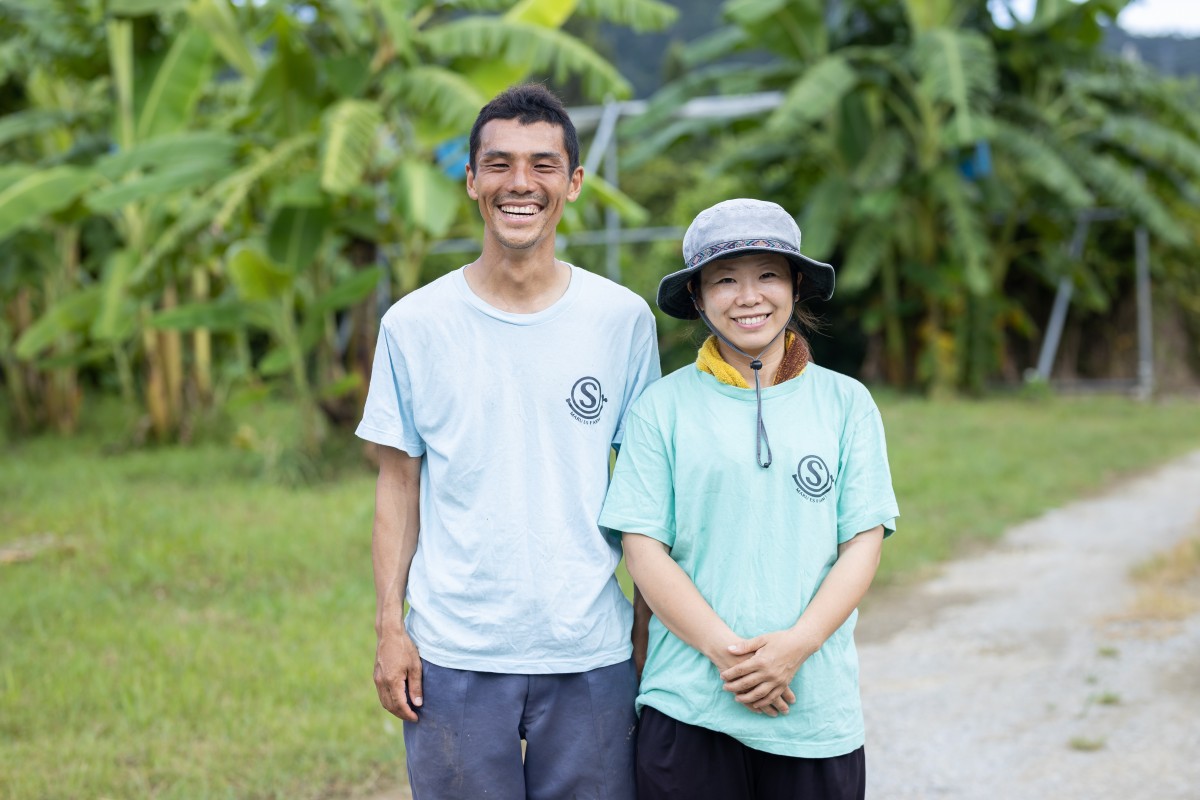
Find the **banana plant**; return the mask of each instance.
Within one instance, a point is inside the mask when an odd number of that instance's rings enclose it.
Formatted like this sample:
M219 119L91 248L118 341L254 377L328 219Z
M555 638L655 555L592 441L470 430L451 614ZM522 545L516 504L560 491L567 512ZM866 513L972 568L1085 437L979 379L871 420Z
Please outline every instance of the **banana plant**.
M714 175L753 175L741 190L767 196L800 213L806 253L838 263L840 290L878 345L880 371L892 382L936 391L982 387L1003 362L1006 335L1026 335L1037 326L1009 294L1014 280L1041 286L1067 271L1062 254L1077 212L1096 204L1128 209L1130 222L1144 223L1167 253L1195 252L1195 232L1187 226L1196 185L1195 107L1166 89L1167 82L1134 65L1122 65L1098 52L1104 22L1115 19L1125 1L1037 2L1031 21L999 29L984 3L914 0L893 4L849 2L834 10L815 0L729 0L723 7L728 26L683 52L687 74L658 95L644 121L626 130L642 140L623 163L644 161L673 146L702 148ZM668 123L670 113L690 97L727 91L780 91L783 102L769 115L734 122L687 119ZM774 58L735 66L732 56L765 48ZM1076 279L1098 287L1103 282L1074 268Z
M103 45L89 55L89 66L102 68L100 115L87 127L92 149L52 163L36 159L0 172L0 246L35 234L50 236L49 221L79 217L105 231L105 248L91 250L83 284L47 306L29 328L0 330L0 339L29 360L58 357L67 346L94 359L99 347L129 397L139 396L158 438L172 438L185 428L190 398L213 395L213 359L228 358L227 346L261 378L286 375L306 414L338 392L360 390L368 364L356 363L342 347L347 320L369 333L374 320L360 309L376 284L404 293L420 285L424 256L437 239L474 231L460 179L437 168L432 145L464 133L501 75L505 81L539 76L578 77L592 99L628 94L628 86L613 67L561 28L576 13L640 28L662 26L675 12L656 0L549 2L542 0L313 0L302 13L283 0L236 4L230 0L56 0L46 30L84 24ZM72 123L53 102L0 119L0 149L58 132ZM635 217L642 209L611 187L597 186L588 202L611 203ZM322 425L312 424L306 450L319 446ZM250 351L250 336L270 342L265 355Z

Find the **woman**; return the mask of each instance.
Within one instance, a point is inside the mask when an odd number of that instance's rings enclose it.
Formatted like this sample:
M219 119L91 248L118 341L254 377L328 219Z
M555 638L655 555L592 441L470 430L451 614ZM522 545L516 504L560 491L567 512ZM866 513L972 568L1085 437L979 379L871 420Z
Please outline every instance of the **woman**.
M800 230L785 210L773 203L739 198L721 203L699 214L686 232L683 248L685 268L663 278L657 300L664 313L683 319L702 318L712 332L696 362L653 384L632 408L600 524L623 532L627 567L653 613L649 649L637 701L641 719L637 759L639 798L862 798L865 792L864 735L853 634L857 606L875 574L883 541L898 517L880 416L868 391L858 382L813 364L795 319L812 320L797 304L803 299L833 295L833 268L800 254Z

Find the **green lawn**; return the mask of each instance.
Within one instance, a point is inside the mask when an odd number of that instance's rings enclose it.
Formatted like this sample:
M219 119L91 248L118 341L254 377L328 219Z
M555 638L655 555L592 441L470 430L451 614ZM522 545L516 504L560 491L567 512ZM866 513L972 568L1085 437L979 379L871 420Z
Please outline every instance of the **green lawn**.
M404 780L400 726L377 706L371 676L374 641L369 542L374 477L364 469L345 470L338 480L292 489L262 475L261 458L227 445L111 451L119 435L97 428L71 441L54 437L5 444L0 466L0 549L50 533L49 546L27 562L0 564L0 798L343 798L368 793ZM965 541L992 538L1008 525L1200 445L1200 404L1180 402L1143 405L1115 398L937 403L881 396L901 510L900 533L885 546L883 580L904 579L951 553ZM246 409L245 418L261 426L260 410Z

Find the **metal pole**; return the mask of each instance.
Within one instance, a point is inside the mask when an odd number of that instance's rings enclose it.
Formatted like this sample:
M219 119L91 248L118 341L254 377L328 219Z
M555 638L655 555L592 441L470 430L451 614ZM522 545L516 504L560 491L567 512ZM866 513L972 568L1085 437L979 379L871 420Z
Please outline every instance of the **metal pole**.
M1035 376L1045 382L1049 381L1064 325L1068 308L1073 291L1073 283L1069 277L1064 277L1060 281L1049 321L1046 335L1039 356ZM1089 223L1085 217L1079 216L1072 239L1069 246L1068 257L1071 263L1077 262L1081 257Z
M609 279L621 283L620 245L621 219L616 209L610 207L605 209L606 245L606 274ZM617 137L613 135L609 140L604 164L605 168L604 173L605 180L615 188L619 188Z
M608 99L605 103L596 132L583 164L586 175L597 171L603 158L609 149L610 143L614 138L616 125L621 115L621 104Z
M1152 311L1149 254L1148 231L1144 226L1138 226L1135 231L1136 287L1138 338L1138 367L1137 378L1138 382L1137 395L1140 399L1148 399L1153 392L1154 384L1154 377L1152 331Z

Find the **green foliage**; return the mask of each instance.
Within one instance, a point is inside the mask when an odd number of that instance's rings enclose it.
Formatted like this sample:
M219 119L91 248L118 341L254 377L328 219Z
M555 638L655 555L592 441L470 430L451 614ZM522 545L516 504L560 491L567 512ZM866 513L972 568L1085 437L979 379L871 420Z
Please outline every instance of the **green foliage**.
M59 166L41 170L25 167L9 167L0 174L0 240L24 227L38 223L45 215L60 211L74 202L96 181L95 175L88 171L68 166Z
M533 71L550 71L556 81L564 81L569 74L578 74L586 91L590 96L601 97L610 93L618 97L628 97L631 92L629 85L614 67L581 42L558 30L531 23L480 17L468 17L445 23L425 33L422 38L427 45L450 57L483 58L496 55L506 62L527 63ZM500 85L489 85L487 94L491 94L507 87Z
M561 82L577 79L593 100L628 91L620 72L561 26L576 13L643 30L668 24L676 12L656 0L621 0L615 3L493 0L424 3L371 0L318 0L308 15L283 2L96 0L6 1L0 20L0 77L12 88L0 100L0 251L20 254L0 271L0 318L19 320L0 340L0 366L18 407L74 408L78 396L66 371L47 380L37 371L102 358L116 374L127 401L144 403L159 440L185 435L188 396L211 402L213 369L252 379L254 363L270 374L287 373L301 402L309 404L315 447L322 429L316 398L354 404L365 381L360 354L374 334L365 305L336 320L350 305L367 303L386 251L395 270L392 291L415 289L433 238L471 234L478 223L467 210L460 175L450 179L436 162L433 147L465 132L499 79L503 85L548 73ZM629 219L642 209L611 187L599 186L583 202L614 205ZM46 386L61 386L62 397L39 403L32 396ZM249 338L266 336L267 357L255 359ZM353 325L353 350L337 334L348 319ZM81 308L95 313L91 320L76 319ZM30 316L49 320L38 329Z
M22 333L16 344L15 353L17 357L28 360L36 357L65 335L86 331L100 308L101 294L99 287L92 287L74 293L54 305L33 324Z
M741 176L733 192L777 201L799 217L806 254L831 261L839 271L838 294L876 342L873 376L938 393L964 389L976 391L995 378L997 365L1015 360L1010 344L1040 333L1020 306L1068 271L1084 296L1103 306L1123 284L1113 277L1120 259L1103 255L1066 267L1063 257L1077 212L1094 205L1125 213L1113 226L1132 239L1132 227L1144 224L1150 233L1158 279L1168 274L1180 295L1191 296L1182 266L1200 243L1187 227L1200 185L1196 86L1179 86L1098 51L1102 22L1121 10L1121 0L1037 3L1033 22L998 29L983 3L913 0L902 5L856 0L828 13L825 5L804 0L730 0L723 5L729 26L690 46L680 57L688 72L656 96L626 160L639 166L666 152L685 158L697 143L711 174ZM784 100L771 114L729 122L671 118L686 100L715 93L781 91Z
M346 99L341 101L329 110L326 118L322 162L320 176L321 187L332 195L346 195L359 186L371 155L382 116L380 108L373 102Z
M294 276L287 270L277 264L265 253L253 244L243 243L230 248L228 259L228 271L232 282L241 298L248 301L270 300L280 296L293 285Z
M136 132L137 140L142 141L181 130L189 121L196 104L209 79L212 50L212 43L204 32L189 26L176 38L156 73L139 115Z

